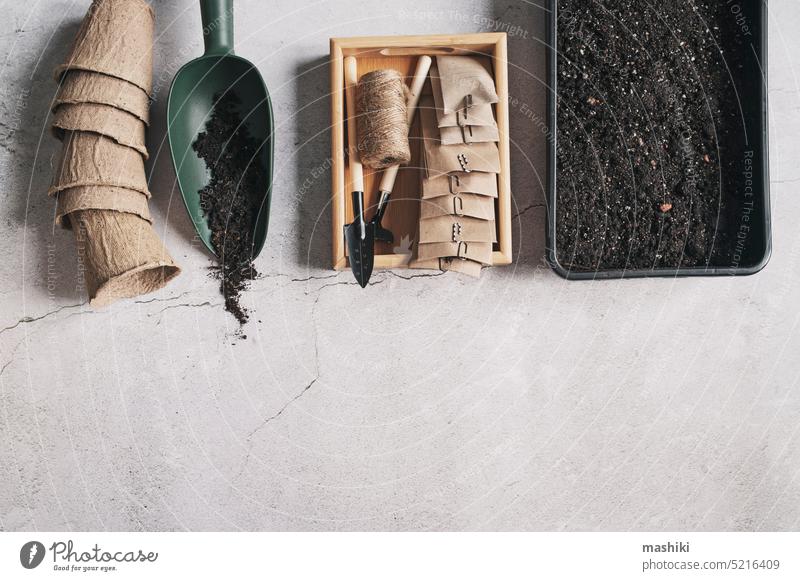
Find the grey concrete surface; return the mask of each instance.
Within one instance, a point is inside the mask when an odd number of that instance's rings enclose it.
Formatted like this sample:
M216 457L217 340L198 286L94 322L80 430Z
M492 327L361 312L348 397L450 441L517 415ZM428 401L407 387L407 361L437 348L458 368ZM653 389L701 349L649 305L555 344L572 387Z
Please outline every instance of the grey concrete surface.
M254 313L247 340L238 340L180 202L164 138L164 111L169 81L179 66L202 50L196 0L155 1L158 17L155 118L149 136L153 160L148 164L156 226L185 273L164 291L97 312L86 306L71 233L52 228L54 205L45 194L60 145L47 134L48 108L56 90L50 72L65 52L89 0L2 1L3 26L0 32L0 282L0 530L797 530L800 526L800 332L800 238L798 234L800 99L794 60L800 49L800 5L790 0L770 1L771 147L775 252L769 268L753 278L567 283L543 267L543 139L536 120L544 111L543 11L531 4L494 0L404 2L237 0L237 52L259 64L272 93L278 126L276 186L268 247L257 263L263 274L245 298ZM402 272L376 274L366 292L355 287L350 274L330 271L329 189L328 38L332 36L484 31L513 25L511 41L514 213L515 266L488 271L480 281Z

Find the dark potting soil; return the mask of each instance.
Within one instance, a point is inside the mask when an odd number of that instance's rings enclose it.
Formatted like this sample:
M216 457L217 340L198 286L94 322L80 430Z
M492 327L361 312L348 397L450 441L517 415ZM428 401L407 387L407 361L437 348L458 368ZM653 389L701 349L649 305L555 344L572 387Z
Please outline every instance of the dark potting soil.
M211 176L208 185L200 191L200 202L212 233L211 242L220 260L213 268L212 275L219 279L226 309L243 325L249 320L248 312L240 303L241 294L258 275L252 263L254 218L258 209L258 200L262 197L266 177L259 163L253 163L261 144L250 134L239 113L240 100L233 92L215 96L215 106L203 133L199 134L193 146L199 157L205 161Z
M618 0L612 1L560 0L558 19L558 87L557 218L556 239L558 258L564 267L577 270L644 269L729 264L735 243L728 224L736 215L738 203L731 194L740 178L744 137L737 85L742 82L746 47L728 3L717 0Z

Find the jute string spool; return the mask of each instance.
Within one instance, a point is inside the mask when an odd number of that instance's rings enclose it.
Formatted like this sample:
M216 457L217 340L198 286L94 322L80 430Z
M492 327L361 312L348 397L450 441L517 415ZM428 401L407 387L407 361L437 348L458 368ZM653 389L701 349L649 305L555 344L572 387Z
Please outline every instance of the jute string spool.
M363 165L373 169L384 169L395 165L410 163L411 153L408 138L407 105L407 88L401 73L392 69L384 69L370 72L361 77L357 87L356 108L358 123L358 149Z

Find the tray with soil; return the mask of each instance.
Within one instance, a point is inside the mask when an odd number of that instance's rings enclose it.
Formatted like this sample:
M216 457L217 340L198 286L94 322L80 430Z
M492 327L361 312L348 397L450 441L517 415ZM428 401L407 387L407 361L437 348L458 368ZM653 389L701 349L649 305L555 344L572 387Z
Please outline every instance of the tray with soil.
M548 65L550 134L548 192L548 261L559 274L570 279L752 274L764 268L769 258L771 245L768 164L766 64L766 1L678 0L656 4L648 0L550 0Z

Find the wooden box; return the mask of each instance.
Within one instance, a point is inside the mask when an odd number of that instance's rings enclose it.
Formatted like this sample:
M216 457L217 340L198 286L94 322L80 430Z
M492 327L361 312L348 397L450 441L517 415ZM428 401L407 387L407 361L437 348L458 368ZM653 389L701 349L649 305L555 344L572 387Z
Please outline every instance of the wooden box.
M337 38L331 39L332 178L332 218L333 267L338 270L348 268L343 227L353 220L349 173L346 161L347 136L344 75L344 57L356 56L359 76L376 69L392 68L411 78L419 55L430 56L460 54L478 55L490 59L499 98L495 111L500 137L499 147L501 164L496 205L497 242L493 255L494 265L500 266L512 263L510 165L507 42L506 33L482 33L478 34ZM411 163L400 170L383 225L394 233L395 241L393 245L375 242L375 269L406 268L418 227L420 170L419 114L410 130L412 155ZM364 167L364 178L366 217L370 220L376 208L381 172ZM429 79L422 94L431 94Z

